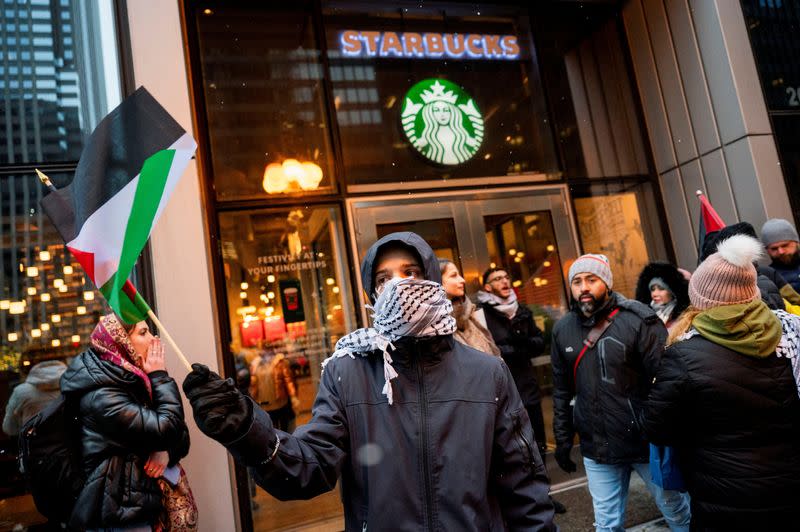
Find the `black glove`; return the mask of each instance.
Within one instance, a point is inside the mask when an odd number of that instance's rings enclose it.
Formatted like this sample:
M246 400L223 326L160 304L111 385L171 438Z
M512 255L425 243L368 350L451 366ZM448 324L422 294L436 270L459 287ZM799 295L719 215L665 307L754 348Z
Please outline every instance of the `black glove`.
M232 442L243 436L250 427L252 418L252 402L238 390L233 380L229 378L224 380L217 374L210 371L207 366L196 363L192 365L193 370L186 378L183 383L183 390L192 407L195 421L197 425L203 433L223 444Z
M571 460L570 455L572 445L568 444L560 444L556 446L555 457L557 463L562 470L568 473L571 473L577 471L576 463Z

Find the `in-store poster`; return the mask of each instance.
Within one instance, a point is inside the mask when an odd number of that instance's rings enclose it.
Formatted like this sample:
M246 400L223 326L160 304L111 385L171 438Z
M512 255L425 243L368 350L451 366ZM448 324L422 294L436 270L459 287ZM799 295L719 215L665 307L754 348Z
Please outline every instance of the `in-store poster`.
M300 280L295 279L279 280L279 288L283 310L283 318L285 323L293 323L305 321Z

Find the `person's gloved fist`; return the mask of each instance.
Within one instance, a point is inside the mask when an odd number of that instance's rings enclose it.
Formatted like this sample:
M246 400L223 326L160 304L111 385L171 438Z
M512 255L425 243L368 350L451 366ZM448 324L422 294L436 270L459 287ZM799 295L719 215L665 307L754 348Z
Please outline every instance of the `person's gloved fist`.
M572 445L568 444L560 444L556 446L555 457L557 463L561 469L568 473L571 473L577 471L576 463L571 460L570 455Z
M224 444L232 442L242 436L250 427L252 416L252 402L239 391L232 379L224 379L204 365L200 364L192 364L193 369L183 382L183 390L192 407L195 422L204 434Z

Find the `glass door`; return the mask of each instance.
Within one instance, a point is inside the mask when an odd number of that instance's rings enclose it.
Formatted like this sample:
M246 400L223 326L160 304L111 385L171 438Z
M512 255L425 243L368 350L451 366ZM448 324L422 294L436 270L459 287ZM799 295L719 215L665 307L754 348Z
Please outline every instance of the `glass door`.
M467 281L468 296L474 299L476 292L482 288L481 274L489 267L504 267L511 277L520 302L532 310L537 325L543 332L548 346L543 355L532 359L546 402L543 406L547 419L553 414L549 396L552 388L552 382L549 358L549 340L553 325L568 310L569 300L565 280L567 268L577 256L577 240L565 187L517 188L490 192L474 191L387 196L348 200L348 213L354 233L353 244L359 261L371 244L382 236L395 231L415 231L427 240L439 256L453 260L458 266ZM548 444L554 443L550 432ZM552 423L545 423L551 431Z

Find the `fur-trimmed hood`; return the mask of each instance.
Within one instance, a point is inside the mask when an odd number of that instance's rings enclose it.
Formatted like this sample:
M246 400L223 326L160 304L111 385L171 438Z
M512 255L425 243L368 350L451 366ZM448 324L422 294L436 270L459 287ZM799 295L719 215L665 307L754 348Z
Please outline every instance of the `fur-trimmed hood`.
M670 321L675 319L689 306L688 286L688 282L680 271L672 264L661 262L653 262L645 266L638 279L636 291L636 299L644 304L649 306L651 302L649 284L652 279L657 277L662 279L668 286L675 297L676 304L670 316Z

